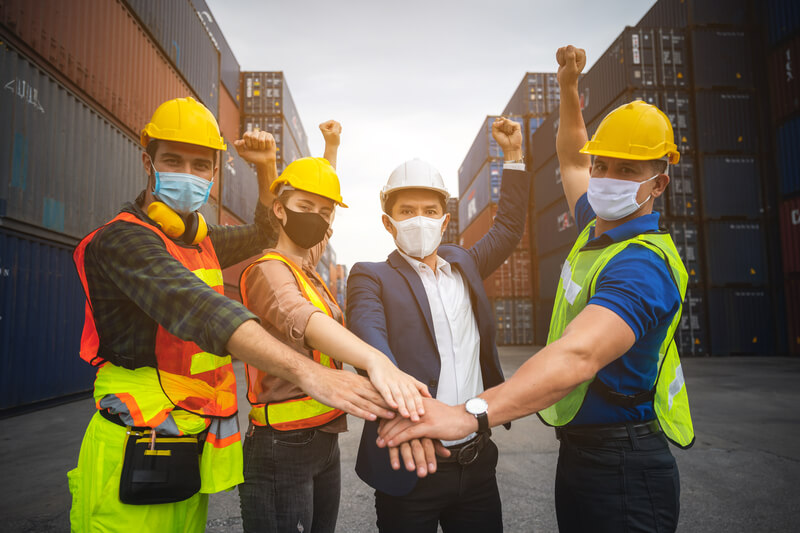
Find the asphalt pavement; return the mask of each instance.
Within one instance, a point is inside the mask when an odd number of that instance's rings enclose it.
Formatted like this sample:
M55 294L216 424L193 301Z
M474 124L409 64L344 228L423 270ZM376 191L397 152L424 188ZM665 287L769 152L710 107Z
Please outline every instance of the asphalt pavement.
M696 433L696 444L688 451L673 448L681 474L681 511L679 532L787 532L800 530L800 414L800 358L762 357L736 357L732 358L685 358L683 363ZM83 433L95 407L91 398L0 420L0 449L2 480L0 487L0 530L15 532L68 532L70 499L65 473L75 465ZM497 429L493 434L501 453L497 470L506 532L557 532L553 496L557 443L552 430L532 416L515 422L511 430ZM342 464L342 495L337 532L356 533L376 531L372 490L357 478L353 469L362 423L350 416L350 431L340 437ZM207 532L228 532L242 531L236 490L211 496ZM508 377L535 351L529 347L502 347L500 351L503 367ZM242 405L241 415L244 427L247 409Z

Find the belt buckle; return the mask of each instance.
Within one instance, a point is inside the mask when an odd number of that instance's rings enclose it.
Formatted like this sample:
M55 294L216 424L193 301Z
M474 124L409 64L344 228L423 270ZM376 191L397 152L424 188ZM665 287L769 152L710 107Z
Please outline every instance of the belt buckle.
M480 438L477 438L457 451L457 461L459 465L464 466L472 464L477 458L479 454L479 448Z

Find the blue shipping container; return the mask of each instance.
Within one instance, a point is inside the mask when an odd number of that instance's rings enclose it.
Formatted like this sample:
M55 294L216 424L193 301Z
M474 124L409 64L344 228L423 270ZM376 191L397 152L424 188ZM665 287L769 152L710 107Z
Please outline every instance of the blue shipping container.
M733 284L764 285L767 281L767 264L764 234L760 223L750 222L726 222L712 221L705 224L706 255L706 263L708 270L708 277L711 286L721 286Z
M481 170L487 159L494 158L503 159L503 152L492 136L492 124L499 117L495 116L487 116L483 122L463 162L458 171L459 191L459 195L463 196L467 189ZM519 123L524 133L524 121L522 117L518 116L507 116L511 119ZM525 139L525 135L523 135L523 143L522 152L525 153L526 146Z
M84 315L84 294L72 258L72 247L26 236L0 228L0 342L0 360L2 367L0 374L0 413L34 403L92 390L95 369L79 358L80 340Z
M697 91L695 103L696 113L696 124L698 136L698 149L703 152L710 153L722 152L731 153L757 153L759 146L758 138L759 132L756 109L756 97L753 93L722 91Z
M554 299L558 289L561 272L565 261L571 249L569 245L545 255L538 256L538 297L550 300Z
M751 289L711 289L708 294L709 302L709 316L711 339L711 351L713 355L755 354L768 355L772 353L774 344L772 330L773 323L769 293L765 290Z
M800 191L800 115L786 122L778 131L778 151L777 156L781 179L781 191L785 196Z
M564 198L564 195L558 158L554 156L541 168L535 174L533 180L533 186L531 192L531 203L534 207L535 211L538 213L556 201Z
M763 209L761 201L761 187L758 161L755 157L739 156L704 156L701 160L704 189L703 190L704 215L706 218L743 217L755 218L761 216Z
M691 217L697 215L697 191L694 165L692 157L682 154L678 163L669 167L668 172L670 179L666 192L661 198L665 196L668 198L668 207L667 211L671 216L682 217Z
M686 296L682 306L681 319L675 334L675 339L681 356L692 355L698 356L707 354L708 348L708 334L704 304L704 294L701 289L688 287L686 292Z
M743 89L753 88L754 76L752 68L753 59L751 51L754 47L753 38L754 34L750 31L740 31L705 29L697 29L692 32L692 48L695 88L700 89L726 88ZM718 9L719 12L727 9Z
M775 45L784 40L800 32L800 4L795 0L768 0L761 5L766 7L768 14L768 37L770 45Z
M670 222L668 228L689 276L689 284L694 285L698 284L702 282L702 271L700 267L701 256L699 248L699 237L696 223L691 221Z
M220 80L237 103L240 104L240 66L222 31L218 25L205 0L192 0L192 3L199 16L209 33L213 42L220 53Z
M503 163L498 159L493 159L485 162L470 186L460 198L458 213L459 227L467 228L477 216L490 204L495 204L499 202Z
M539 255L546 254L558 248L569 245L573 245L578 235L576 224L570 213L566 199L564 199L536 215L536 250Z
M559 90L555 73L541 73L527 72L503 111L503 115L532 115L545 116L558 106L559 98ZM555 95L551 94L554 89Z
M257 177L255 172L246 161L239 156L232 143L228 143L227 150L223 155L224 164L221 172L223 176L222 185L222 205L246 223L252 223L254 219L254 211L259 198Z

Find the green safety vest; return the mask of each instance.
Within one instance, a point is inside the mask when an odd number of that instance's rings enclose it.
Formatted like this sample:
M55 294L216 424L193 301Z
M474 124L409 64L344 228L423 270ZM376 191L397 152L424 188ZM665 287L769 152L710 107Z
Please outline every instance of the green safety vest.
M597 280L602 271L611 259L630 245L634 244L650 249L665 261L683 301L688 281L688 275L670 235L665 232L644 233L620 242L614 242L606 246L589 244L589 235L596 221L592 221L581 233L564 263L554 304L547 342L549 344L559 339L570 322L583 310L594 293ZM658 372L648 398L653 398L655 412L661 427L668 439L680 448L688 448L694 443L694 435L686 388L674 335L680 321L681 311L680 306L672 319L665 338L659 349ZM555 404L539 412L539 416L547 425L562 426L570 422L580 410L593 378L581 384Z

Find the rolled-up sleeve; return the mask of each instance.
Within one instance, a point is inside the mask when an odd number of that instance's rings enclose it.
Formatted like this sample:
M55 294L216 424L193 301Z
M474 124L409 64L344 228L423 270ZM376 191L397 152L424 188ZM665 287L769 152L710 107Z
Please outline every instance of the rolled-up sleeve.
M260 318L263 324L269 324L287 338L305 344L305 333L308 322L312 314L322 311L303 296L295 278L288 266L281 261L263 261L250 269L245 280L248 308Z

